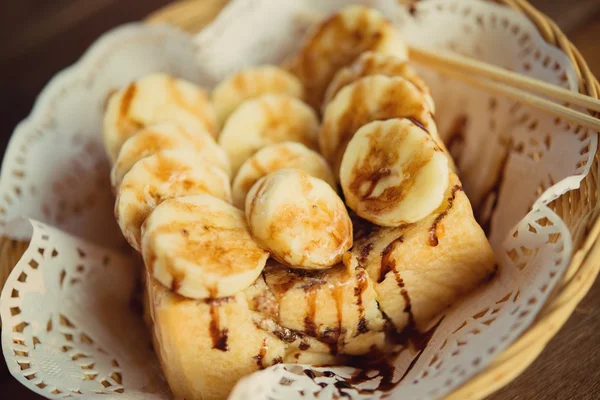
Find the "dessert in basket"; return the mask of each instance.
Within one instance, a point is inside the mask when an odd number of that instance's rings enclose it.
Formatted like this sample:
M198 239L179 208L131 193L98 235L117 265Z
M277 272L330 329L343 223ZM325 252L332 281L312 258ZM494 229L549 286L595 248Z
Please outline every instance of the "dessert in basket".
M104 124L104 141L112 166L111 182L116 195L115 216L127 241L143 255L145 267L145 314L164 373L176 399L216 399L226 397L238 379L257 370L282 362L321 365L350 363L357 356L384 356L434 324L439 313L489 279L497 269L494 254L474 216L450 157L436 130L434 104L427 87L408 63L406 47L393 27L377 11L352 5L329 18L314 28L296 55L283 66L261 66L236 73L218 85L211 93L186 82L161 74L146 76L114 93L108 103Z

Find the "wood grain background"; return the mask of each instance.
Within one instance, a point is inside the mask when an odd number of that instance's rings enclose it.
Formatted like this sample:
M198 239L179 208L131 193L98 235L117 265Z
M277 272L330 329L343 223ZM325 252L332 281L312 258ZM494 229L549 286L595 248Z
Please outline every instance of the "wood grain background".
M138 20L160 7L172 2L168 0L24 0L12 1L2 0L0 6L0 153L2 154L15 125L29 114L36 96L54 74L76 61L85 50L100 34L117 25ZM541 399L600 399L600 281L597 282L559 333L550 343L538 359L516 380L489 398L494 400ZM581 51L596 75L600 77L600 0L536 0L531 3L555 20ZM0 361L0 398L30 400L41 398L25 389L7 373L5 363Z

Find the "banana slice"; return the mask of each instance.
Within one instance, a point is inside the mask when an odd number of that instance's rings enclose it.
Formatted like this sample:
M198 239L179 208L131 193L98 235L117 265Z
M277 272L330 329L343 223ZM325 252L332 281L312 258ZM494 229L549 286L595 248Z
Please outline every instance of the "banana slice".
M160 124L144 128L124 142L122 146L116 161L111 170L111 181L113 188L118 188L123 178L136 162L155 153L160 150L175 149L188 149L193 150L197 153L197 157L220 168L231 177L231 169L227 155L216 143L212 136L205 132L199 132L192 134L173 124Z
M246 196L251 187L262 177L273 171L286 168L295 168L303 170L312 176L323 180L335 188L336 184L333 174L324 158L319 154L296 142L283 142L267 146L260 150L248 159L244 163L240 168L233 182L232 188L233 204L237 207L242 209L244 208Z
M260 248L249 234L244 213L224 201L209 195L196 195L170 199L157 206L147 219L142 229L142 254L147 268L152 276L174 292L184 296L197 299L214 298L230 296L249 287L262 272L269 254Z
M373 283L363 268L346 268L342 263L326 270L309 272L290 269L276 262L269 262L263 273L266 285L278 303L278 324L295 332L301 332L328 345L328 352L346 354L363 354L369 352L372 345L382 349L384 342L384 319L378 307ZM365 341L359 346L353 346L360 336L368 337L368 345ZM317 350L304 345L304 350L313 351ZM348 345L350 352L345 350Z
M150 278L146 285L151 313L154 321L153 326L154 346L174 398L183 399L221 400L227 398L237 381L248 374L284 361L286 344L275 336L257 327L253 320L253 316L242 293L226 298L200 300L188 299L177 295Z
M253 153L268 145L284 141L297 141L312 149L318 149L317 136L319 125L317 117L313 110L301 101L289 95L275 94L268 94L244 102L228 119L219 137L219 143L228 155L230 159L234 176L240 167Z
M364 53L350 66L340 69L335 75L333 79L327 88L323 102L322 110L323 114L327 105L343 87L365 76L380 75L391 77L403 77L415 85L424 96L432 112L435 112L435 105L430 93L429 89L421 78L417 74L415 70L406 59L399 58L394 55L369 51Z
M251 189L246 199L246 215L251 233L261 246L269 250L274 258L290 267L304 269L320 269L327 268L341 261L342 255L352 246L352 225L346 207L335 191L325 181L312 177L307 173L298 169L283 169L271 173L260 179Z
M141 129L149 125L165 122L176 123L184 129L192 133L207 131L216 137L217 131L216 117L207 93L202 89L189 82L163 74L151 74L132 83L112 95L109 100L104 118L103 134L105 147L111 163L115 161L124 141Z
M192 194L207 193L231 203L231 195L228 175L219 168L198 157L196 152L189 150L161 150L150 156L138 161L124 177L117 193L115 208L115 215L125 237L132 247L140 251L140 228L153 209L163 201L170 198Z
M369 50L395 55L402 59L407 59L407 48L394 27L380 12L376 10L354 5L343 9L320 24L316 28L304 43L301 49L288 65L290 71L296 75L304 85L306 99L313 108L319 110L326 89L336 72L341 68L351 64L363 52Z
M436 126L433 120L431 110L422 93L409 81L400 77L388 77L381 75L375 75L361 78L340 90L326 108L319 137L320 151L329 162L337 176L342 157L348 143L357 130L364 125L372 121L396 118L409 118L419 125L437 141L441 142L438 135Z
M226 79L216 86L212 93L211 98L214 105L218 120L222 127L230 114L241 104L246 100L257 97L264 94L273 93L287 94L300 99L303 97L303 88L301 82L292 74L278 67L269 65L266 65L244 70L234 74Z
M382 226L397 226L418 221L430 214L441 205L449 182L449 172L448 159L427 132L407 119L391 119L386 121L375 121L367 124L360 128L347 146L340 169L340 179L347 205L364 219Z

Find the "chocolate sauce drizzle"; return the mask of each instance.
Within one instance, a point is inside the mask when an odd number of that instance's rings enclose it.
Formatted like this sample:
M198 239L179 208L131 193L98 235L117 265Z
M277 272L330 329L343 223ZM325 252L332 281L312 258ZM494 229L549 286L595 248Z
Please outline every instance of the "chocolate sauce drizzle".
M388 244L381 253L382 259L381 258L380 275L378 280L378 284L384 281L386 276L389 272L392 272L397 284L401 290L401 294L404 300L405 304L404 312L408 314L409 321L408 322L409 326L414 326L415 324L414 317L412 311L412 305L410 297L407 290L406 290L404 282L399 272L396 267L395 259L391 258L391 255L398 244L403 243L403 236L400 236Z
M317 296L318 292L316 291L314 286L311 286L305 289L308 291L307 308L307 314L304 320L304 325L305 331L309 336L318 337L317 327L316 322L316 308Z
M426 127L419 121L413 117L407 117L407 119L411 121L414 124L423 130L427 133L430 134L430 133Z
M455 185L452 189L450 197L447 200L448 204L445 210L437 216L432 225L429 231L429 245L434 247L439 244L437 233L438 224L439 225L449 212L453 206L454 201L456 197L456 193L462 190L462 187L459 185Z
M367 287L368 283L365 270L362 270L357 273L356 280L357 278L357 285L354 289L354 294L356 298L356 303L359 313L360 319L357 328L356 336L357 336L368 331L367 322L365 316L365 309L362 298L363 294Z
M345 389L357 390L361 394L372 394L377 391L382 392L389 392L395 388L408 374L413 369L433 335L443 320L443 316L432 328L425 332L421 332L417 330L413 322L400 334L390 332L390 337L395 343L404 345L404 348L399 352L391 353L385 353L375 348L372 349L368 356L359 356L350 358L345 365L356 368L358 371L348 378L337 375L331 371L314 371L307 369L303 370L304 374L314 381L318 377L337 378L333 385L337 388L339 396L346 397L351 397L346 393L341 391ZM403 351L407 350L410 347L418 351L418 353L400 379L394 381L395 369L393 363L397 356ZM376 389L358 389L357 386L367 381L371 381L377 377L381 378ZM319 384L323 389L328 384L324 382L320 382ZM377 375L373 375L373 371L377 371Z
M260 369L264 368L263 361L267 351L267 338L265 337L262 342L261 347L258 354L255 356L253 358Z
M308 293L307 306L307 314L304 320L304 330L307 335L315 338L329 347L331 354L338 354L338 341L341 332L340 329L330 330L332 329L326 329L323 333L319 332L316 322L317 298L318 293L316 285L309 285L304 288Z
M332 293L334 297L336 305L337 318L338 324L337 331L329 333L335 337L330 338L332 341L335 340L335 349L332 350L336 353L331 353L335 355L338 351L340 338L342 334L345 330L343 327L343 317L344 295L344 291L343 287L334 287ZM330 352L332 347L330 344Z
M228 329L226 328L222 329L220 326L220 322L219 305L229 301L233 298L219 298L217 299L207 299L206 302L210 308L211 321L209 327L213 345L212 348L217 349L223 351L228 351L229 349L227 342L228 338Z
M287 343L291 343L304 336L302 333L277 325L276 329L272 333L281 340ZM302 349L303 342L300 345L302 350L305 350L309 348L309 346L306 342L306 348Z
M377 391L389 392L401 381L393 382L394 372L395 374L395 368L392 364L392 359L384 358L373 362L369 362L360 366L360 370L349 378L343 380L355 389L356 386L373 379L374 378L366 375L374 370L378 371L376 376L381 377L381 379L378 385L375 389L358 389L359 394L371 394Z
M299 349L304 351L309 349L310 347L309 343L304 341L299 344Z
M360 247L360 253L358 257L358 261L361 266L365 264L370 253L373 248L373 243L368 243Z
M336 375L338 381L334 385L338 390L350 388L356 390L361 394L372 394L376 391L389 392L395 388L409 373L413 369L433 335L439 326L443 319L442 317L432 328L425 332L421 332L417 330L414 324L408 326L401 334L391 335L395 342L406 346L402 351L406 350L409 346L417 350L418 353L400 379L394 381L395 369L393 362L399 353L387 354L373 350L372 354L367 357L356 357L350 360L349 366L352 366L360 370L349 378L344 378ZM376 376L381 378L378 385L375 389L357 389L356 386L368 381L372 381ZM377 373L374 378L372 373L375 369ZM345 395L342 391L339 395Z
M397 274L395 267L395 260L390 258L391 254L397 245L398 244L403 242L403 236L400 236L394 240L387 245L383 250L381 254L382 257L381 262L380 274L377 283L381 283L389 272L393 271L396 276Z
M432 328L425 332L419 332L414 325L409 325L405 331L407 332L403 332L404 338L398 338L401 340L408 340L413 347L418 350L417 356L412 360L407 369L402 376L399 381L399 382L403 380L414 367L419 359L423 353L425 348L436 330L441 323L444 318L443 316Z
M171 284L171 290L176 293L178 293L181 286L181 280L174 276L172 279Z

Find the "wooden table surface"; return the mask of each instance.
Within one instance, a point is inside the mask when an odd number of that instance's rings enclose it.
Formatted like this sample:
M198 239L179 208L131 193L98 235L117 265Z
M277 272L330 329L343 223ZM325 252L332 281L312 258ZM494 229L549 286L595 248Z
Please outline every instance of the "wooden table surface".
M76 61L82 53L100 34L116 25L141 19L150 12L173 1L165 0L125 1L120 0L21 0L0 2L0 149L1 154L16 124L28 115L37 94L55 73ZM600 399L600 279L595 284L565 325L540 356L520 377L493 395L489 399ZM537 0L531 2L556 21L581 51L596 75L600 77L600 0ZM41 398L24 388L8 374L4 363L0 361L0 398L30 400Z

